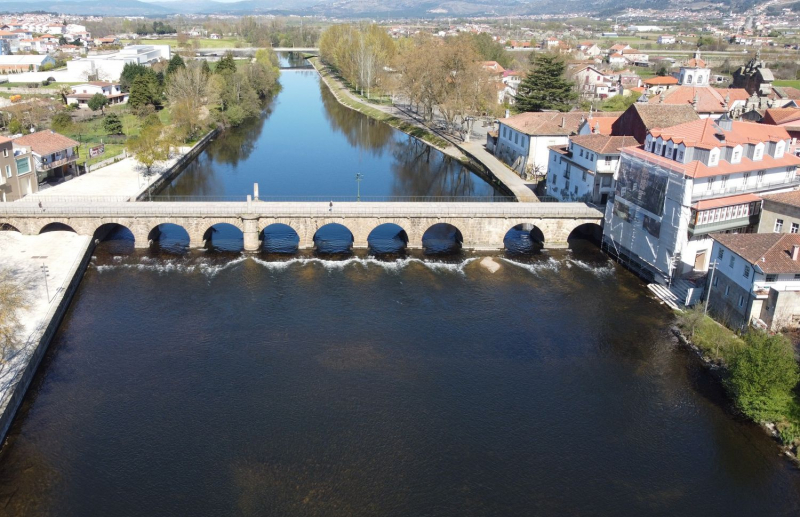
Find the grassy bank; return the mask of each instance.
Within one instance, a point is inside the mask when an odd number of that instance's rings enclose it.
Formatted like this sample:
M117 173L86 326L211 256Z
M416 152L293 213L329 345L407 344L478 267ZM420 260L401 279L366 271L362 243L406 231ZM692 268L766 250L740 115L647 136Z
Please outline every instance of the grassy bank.
M205 39L199 39L189 41L197 41L200 49L229 48L246 47L249 47L249 44L236 38L225 38L217 40ZM174 48L178 48L178 44L177 39L137 39L135 40L120 40L120 44L165 45L169 45Z
M397 117L371 106L364 102L357 101L348 95L348 91L327 69L322 67L319 58L313 58L309 60L323 78L340 103L364 114L376 120L386 123L403 132L441 149L448 147L449 143L442 138L437 136L429 131L414 124L409 123L402 120Z

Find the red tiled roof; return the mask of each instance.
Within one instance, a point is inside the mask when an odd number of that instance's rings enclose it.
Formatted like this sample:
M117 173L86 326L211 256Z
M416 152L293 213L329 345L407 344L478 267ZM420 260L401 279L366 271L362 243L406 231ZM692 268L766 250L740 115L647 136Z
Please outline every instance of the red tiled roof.
M800 234L771 233L753 234L720 234L711 234L715 240L752 264L758 266L765 274L800 273L800 261L794 261L791 257L791 250L794 245L800 245Z
M703 87L697 86L680 86L670 89L658 96L655 96L649 99L649 103L659 103L676 105L683 104L693 105L696 94L697 98L697 111L703 113L723 113L728 112L735 101L747 101L749 95L745 89L741 88L718 89L707 86ZM728 99L727 108L725 101L726 96Z
M653 77L644 81L644 84L649 86L664 85L677 85L679 81L677 78L670 76L656 76L658 77Z
M620 115L609 117L595 117L593 113L593 116L587 120L589 126L596 134L605 135L611 135L612 131L612 125L616 122Z
M765 111L762 123L772 125L780 125L800 119L800 109L796 108L770 108Z
M533 136L544 135L570 135L576 132L581 122L585 120L588 114L587 112L526 112L504 119L499 119L501 123L525 134ZM614 120L621 114L618 112L595 112L592 120L610 117Z
M580 135L571 137L570 141L584 148L600 154L617 154L622 147L635 146L639 144L633 136L611 136L600 134L589 134L587 135Z
M740 195L730 196L726 197L699 201L692 206L697 210L705 210L744 204L761 200L760 196L753 194L742 194Z
M800 190L762 196L765 201L775 202L791 206L800 207Z
M31 147L32 151L40 156L49 155L59 151L78 146L78 142L50 130L46 130L26 135L15 139L13 143L24 146Z
M789 139L789 133L782 127L749 122L733 121L731 131L722 130L712 118L706 118L693 121L662 129L652 129L651 134L655 137L660 137L665 140L671 140L675 143L683 143L687 146L708 149L718 147L730 147L741 144L785 140Z

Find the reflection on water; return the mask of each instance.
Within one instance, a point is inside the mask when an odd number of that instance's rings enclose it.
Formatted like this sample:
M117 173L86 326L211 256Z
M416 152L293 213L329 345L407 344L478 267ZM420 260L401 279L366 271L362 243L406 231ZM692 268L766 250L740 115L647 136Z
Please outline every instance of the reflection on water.
M355 197L357 189L355 175L362 174L361 195L369 196L495 196L494 188L467 169L459 162L387 125L373 120L339 104L324 85L315 71L287 71L281 75L282 90L268 105L263 116L223 132L184 172L162 191L163 196L243 196L253 193L253 184L258 182L261 197L280 196L297 196Z
M509 257L492 253L501 269L492 275L479 264L483 255L467 253L449 260L425 258L418 252L383 261L360 250L348 257L239 255L194 250L179 256L140 250L123 255L108 241L96 249L96 256L25 400L0 457L0 515L158 515L672 515L796 515L800 509L800 478L758 427L731 418L722 392L690 355L676 347L667 330L672 318L637 280L593 248Z

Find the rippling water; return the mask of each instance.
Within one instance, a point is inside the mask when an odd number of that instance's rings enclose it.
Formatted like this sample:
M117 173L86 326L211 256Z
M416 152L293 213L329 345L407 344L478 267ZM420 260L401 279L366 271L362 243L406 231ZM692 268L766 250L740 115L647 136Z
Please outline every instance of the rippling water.
M672 316L650 298L640 282L592 248L527 255L490 254L502 267L493 275L479 265L485 255L466 253L436 259L415 253L383 259L360 252L341 259L307 253L289 256L263 253L250 256L213 250L175 254L124 250L124 242L102 243L0 454L0 515L610 515L796 515L800 508L800 477L759 429L731 416L719 388L688 353L676 347L667 330Z

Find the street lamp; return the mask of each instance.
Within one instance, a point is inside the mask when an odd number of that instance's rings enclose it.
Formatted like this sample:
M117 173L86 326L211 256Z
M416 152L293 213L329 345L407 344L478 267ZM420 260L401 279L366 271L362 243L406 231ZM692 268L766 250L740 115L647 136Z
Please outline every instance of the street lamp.
M704 311L704 315L708 314L707 313L711 290L713 286L714 274L716 269L718 265L718 261L715 260L709 265L711 269L711 274L710 278L708 282L708 292L706 296Z
M360 201L360 182L361 182L363 178L363 174L359 173L356 173L355 180L356 178L357 186L357 201Z

